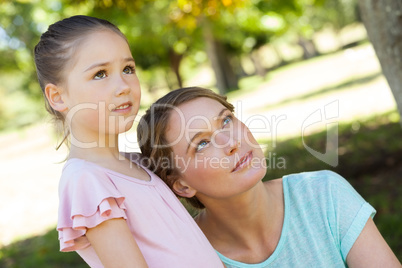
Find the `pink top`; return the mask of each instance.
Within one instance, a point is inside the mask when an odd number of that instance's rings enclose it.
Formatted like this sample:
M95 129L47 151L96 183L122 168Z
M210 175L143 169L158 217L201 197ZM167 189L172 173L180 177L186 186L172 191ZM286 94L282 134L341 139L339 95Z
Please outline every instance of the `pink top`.
M85 235L87 228L94 227L106 220L114 218L122 218L126 219L130 229L149 267L209 267L223 267L222 263L204 235L179 200L160 178L145 168L151 179L150 181L143 181L111 170L81 159L69 159L64 166L59 186L59 208L58 227L61 251L75 251L92 267L103 267L93 248L90 244Z

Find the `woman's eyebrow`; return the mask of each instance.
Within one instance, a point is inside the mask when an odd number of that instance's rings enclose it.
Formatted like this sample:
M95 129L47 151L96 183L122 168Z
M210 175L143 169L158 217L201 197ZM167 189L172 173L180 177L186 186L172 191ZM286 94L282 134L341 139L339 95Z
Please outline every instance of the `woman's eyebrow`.
M189 149L191 144L192 144L194 139L195 139L204 133L203 131L200 131L198 132L191 138L186 150L186 154L187 153ZM219 113L217 117L215 118L220 118L225 112L229 110L230 109L224 108L219 112Z

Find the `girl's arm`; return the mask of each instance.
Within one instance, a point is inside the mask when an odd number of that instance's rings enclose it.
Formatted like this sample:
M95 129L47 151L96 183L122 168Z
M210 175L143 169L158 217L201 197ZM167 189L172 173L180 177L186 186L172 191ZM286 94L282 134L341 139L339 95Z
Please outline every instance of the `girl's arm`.
M112 219L105 221L93 228L87 230L86 235L89 241L93 247L105 268L106 267L148 267L142 254L125 220L121 218L116 219Z
M347 256L346 261L349 267L353 268L358 267L387 267L391 268L396 267L400 268L401 264L400 263L382 236L371 218L369 218L366 224L361 233L350 250Z

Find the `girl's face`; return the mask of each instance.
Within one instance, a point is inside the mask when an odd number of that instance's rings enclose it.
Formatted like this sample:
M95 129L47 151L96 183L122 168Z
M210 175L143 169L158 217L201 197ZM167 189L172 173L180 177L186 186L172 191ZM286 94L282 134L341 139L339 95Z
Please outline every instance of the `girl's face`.
M266 170L265 157L260 147L247 127L232 114L227 108L217 101L209 98L201 97L180 105L171 113L166 136L175 156L175 164L181 173L179 181L195 190L197 196L202 203L205 198L219 199L237 195L248 190L261 180L265 174Z
M62 97L67 107L66 119L71 128L73 138L80 138L79 142L93 141L101 135L122 133L130 129L139 108L141 95L140 86L135 70L135 64L127 42L122 37L110 30L101 30L87 36L76 48L76 53L66 69L66 79L63 85L64 89Z

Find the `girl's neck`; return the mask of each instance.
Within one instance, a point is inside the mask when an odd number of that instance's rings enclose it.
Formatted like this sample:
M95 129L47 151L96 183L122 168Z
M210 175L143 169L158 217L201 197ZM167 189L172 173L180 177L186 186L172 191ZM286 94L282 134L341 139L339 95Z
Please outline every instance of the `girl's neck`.
M212 204L206 204L206 208L196 219L198 224L216 250L228 257L232 257L239 260L257 262L265 260L275 249L279 241L283 223L284 213L283 191L281 180L275 180L264 183L260 182L252 189L243 195L231 200L219 201ZM249 260L250 252L254 252L256 255Z
M68 158L78 158L87 160L93 162L97 163L102 162L106 160L113 160L111 159L121 160L122 157L119 151L118 144L118 138L117 136L110 139L106 139L90 142L83 143L79 142L74 143L74 141L71 142L70 152Z
M94 148L84 148L72 147L70 151L68 159L77 158L85 160L96 164L100 166L119 173L127 176L146 181L150 181L151 178L145 170L133 162L131 160L129 156L127 159L126 155L119 152L117 146L116 147Z

